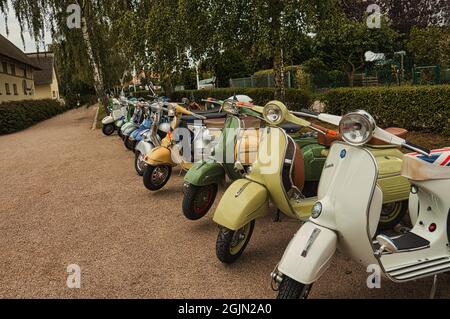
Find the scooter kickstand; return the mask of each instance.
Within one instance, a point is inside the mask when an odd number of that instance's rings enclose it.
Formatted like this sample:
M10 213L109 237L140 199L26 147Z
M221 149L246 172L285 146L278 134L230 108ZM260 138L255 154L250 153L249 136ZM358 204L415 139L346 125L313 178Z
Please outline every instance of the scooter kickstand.
M437 290L438 279L438 275L435 275L433 279L433 283L430 295L430 299L435 299L436 294Z
M275 215L274 222L277 223L281 222L281 214L280 210L277 210L276 217Z

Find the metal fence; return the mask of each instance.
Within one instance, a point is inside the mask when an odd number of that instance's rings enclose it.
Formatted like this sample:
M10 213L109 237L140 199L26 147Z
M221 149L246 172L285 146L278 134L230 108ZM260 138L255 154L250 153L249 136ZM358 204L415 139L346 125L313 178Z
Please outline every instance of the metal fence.
M230 87L243 88L270 88L275 87L275 82L273 73L270 73L266 75L256 75L249 77L244 78L230 79ZM291 88L295 87L295 76L290 72L286 72L284 78L286 87Z

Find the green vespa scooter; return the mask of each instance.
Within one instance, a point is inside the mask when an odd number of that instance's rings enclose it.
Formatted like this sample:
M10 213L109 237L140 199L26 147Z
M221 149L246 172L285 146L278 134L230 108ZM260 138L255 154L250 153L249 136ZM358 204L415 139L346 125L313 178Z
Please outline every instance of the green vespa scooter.
M247 159L251 156L250 152L257 153L256 129L260 127L261 121L262 108L257 112L257 107L252 108L241 108L237 107L237 103L251 103L251 98L247 96L236 96L223 102L222 106L222 110L228 114L224 124L224 128L219 141L214 150L210 159L196 163L188 172L185 177L183 206L183 214L190 220L198 220L205 216L212 206L216 198L219 185L223 183L227 177L232 180L242 178L242 172L235 170L234 163L227 163L227 154L226 150L232 148L234 153L239 140L247 145Z
M182 207L183 213L189 220L198 220L204 217L211 208L216 198L219 185L223 184L227 177L232 181L244 178L255 159L258 151L259 137L258 130L263 122L263 107L255 106L247 107L238 105L243 103L229 99L223 104L223 109L227 114L224 131L211 159L196 163L188 172L185 177L183 203ZM306 187L303 192L308 196L314 196L326 158L323 152L327 146L323 144L319 144L316 135L309 133L301 132L301 127L294 125L283 127L286 132L290 134L302 151L306 164L305 175ZM235 152L235 161L230 162L226 159L227 151L231 149ZM238 170L234 167L236 160L242 165L242 169Z

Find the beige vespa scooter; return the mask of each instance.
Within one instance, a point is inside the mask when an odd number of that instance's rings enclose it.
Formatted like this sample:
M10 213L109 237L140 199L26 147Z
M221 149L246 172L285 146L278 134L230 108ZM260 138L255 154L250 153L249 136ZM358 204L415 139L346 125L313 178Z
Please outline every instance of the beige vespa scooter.
M340 122L340 131L345 142L336 142L332 147L320 182L318 200L312 210L312 216L308 222L304 224L289 244L281 261L272 275L274 282L279 285L278 299L307 298L312 285L325 273L337 249L364 266L378 265L385 276L393 282L401 283L435 275L450 271L450 196L450 148L433 151L412 144L377 127L373 117L363 111L347 114ZM411 231L399 236L391 237L386 234L376 235L377 227L381 213L383 190L377 185L378 169L379 164L366 146L373 137L393 145L399 146L417 152L404 156L402 174L412 183L410 209L415 215L415 224Z

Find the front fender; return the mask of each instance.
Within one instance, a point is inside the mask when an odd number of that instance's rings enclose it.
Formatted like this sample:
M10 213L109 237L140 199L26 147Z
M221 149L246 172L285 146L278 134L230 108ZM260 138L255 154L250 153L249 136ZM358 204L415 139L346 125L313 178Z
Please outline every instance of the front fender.
M185 177L185 182L195 186L205 186L213 184L218 184L222 183L225 179L225 171L222 165L217 162L209 161L207 162L202 162L194 164L188 172Z
M269 210L269 193L265 187L257 183L245 179L241 179L234 182L227 190L221 200L215 212L213 221L218 224L231 230L235 231L240 229L255 219L260 218L268 214Z
M172 159L172 155L171 150L165 147L157 147L152 150L145 158L145 162L149 165L153 166L166 165L174 167L177 166L173 161Z
M105 125L111 124L115 122L112 116L108 116L106 117L102 120L102 124Z
M319 279L328 268L336 250L337 244L337 234L333 231L307 221L301 228L290 242L278 267L278 271L282 274L291 278L300 283L307 285L314 283ZM314 237L314 232L316 232Z

